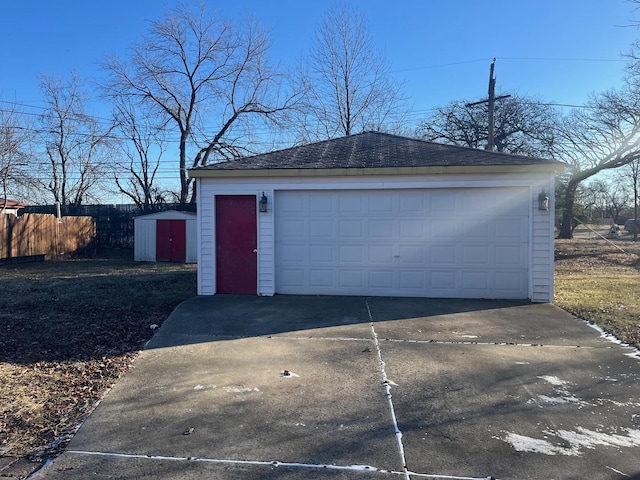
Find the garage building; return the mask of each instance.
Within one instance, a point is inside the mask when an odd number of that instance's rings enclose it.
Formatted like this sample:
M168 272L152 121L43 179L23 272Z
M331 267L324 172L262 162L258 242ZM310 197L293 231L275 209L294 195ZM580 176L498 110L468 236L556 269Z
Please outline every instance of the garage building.
M544 303L553 300L554 177L564 164L553 161L451 146L375 132L364 133L215 164L190 170L190 176L196 178L198 195L198 293L205 296L220 293L402 296L421 297L523 299Z

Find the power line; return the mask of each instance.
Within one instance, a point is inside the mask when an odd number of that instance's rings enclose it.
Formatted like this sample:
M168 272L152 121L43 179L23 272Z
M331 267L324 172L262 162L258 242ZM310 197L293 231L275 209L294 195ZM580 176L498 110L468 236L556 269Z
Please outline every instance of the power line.
M587 58L554 57L502 57L498 56L497 58L501 60L518 61L540 61L563 62L625 62L625 59ZM470 60L422 66L404 68L391 70L389 73L400 73L405 72L439 68L491 61L493 57L491 58L485 58Z

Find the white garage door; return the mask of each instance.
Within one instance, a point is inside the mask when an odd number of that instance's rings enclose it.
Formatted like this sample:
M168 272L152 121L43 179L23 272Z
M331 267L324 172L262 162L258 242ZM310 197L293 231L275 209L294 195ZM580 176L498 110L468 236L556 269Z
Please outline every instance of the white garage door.
M288 294L317 294L480 298L527 298L529 205L527 188L460 188L459 189L278 191L274 201L276 237L276 292Z

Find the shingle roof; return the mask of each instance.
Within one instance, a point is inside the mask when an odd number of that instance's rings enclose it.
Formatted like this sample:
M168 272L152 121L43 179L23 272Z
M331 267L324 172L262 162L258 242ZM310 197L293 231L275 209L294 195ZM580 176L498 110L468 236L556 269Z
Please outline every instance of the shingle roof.
M256 155L213 164L190 170L196 174L204 170L234 170L313 169L360 169L401 167L492 166L545 165L564 165L555 161L441 144L378 132L364 132L362 133Z
M17 200L5 199L0 199L0 208L3 208L18 209L26 207L28 204L23 202L15 201Z

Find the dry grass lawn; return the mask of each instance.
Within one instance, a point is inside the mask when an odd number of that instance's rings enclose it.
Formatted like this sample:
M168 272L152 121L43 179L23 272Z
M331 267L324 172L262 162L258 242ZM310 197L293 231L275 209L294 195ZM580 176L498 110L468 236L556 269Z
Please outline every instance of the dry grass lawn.
M196 294L196 265L137 263L132 261L132 251L112 252L100 258L26 264L0 267L0 278L2 282L0 318L0 456L27 457L34 460L55 454L63 449L81 421L91 412L96 403L119 377L128 370L137 353L152 335L151 324L161 324L177 304Z
M556 297L555 304L575 315L600 326L623 341L640 347L640 242L631 242L628 237L613 241L625 251L622 252L602 239L588 239L556 240Z

